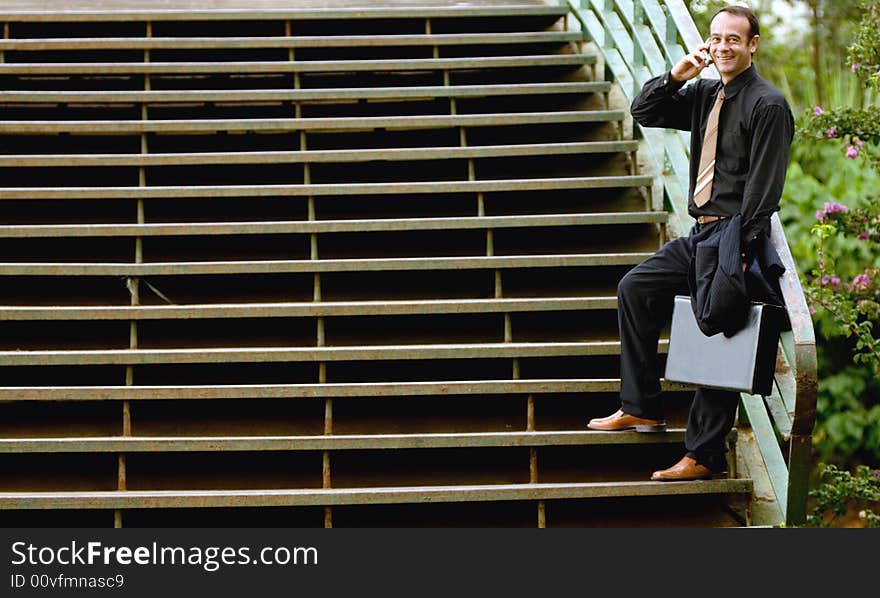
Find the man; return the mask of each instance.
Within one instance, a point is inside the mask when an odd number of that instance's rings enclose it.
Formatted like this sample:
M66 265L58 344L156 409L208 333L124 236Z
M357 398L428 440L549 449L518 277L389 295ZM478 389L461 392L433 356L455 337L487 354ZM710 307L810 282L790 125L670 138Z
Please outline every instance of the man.
M688 271L697 244L722 233L729 224L740 222L740 247L744 272L768 246L770 216L778 209L794 128L793 115L781 92L759 76L751 61L760 41L757 18L749 8L732 6L721 9L711 20L709 39L679 61L670 71L647 82L630 107L632 115L642 126L663 127L691 131L689 214L697 220L689 235L668 242L653 256L631 270L618 284L618 312L621 341L621 409L608 417L590 420L588 427L597 430L665 431L657 359L657 345L661 329L670 320L675 294L689 294ZM686 455L669 469L653 472L653 481L706 479L727 473L725 438L734 423L738 399L737 392L699 388L691 406L685 440ZM686 85L714 60L721 79L700 79ZM700 367L699 356L694 355L694 367Z

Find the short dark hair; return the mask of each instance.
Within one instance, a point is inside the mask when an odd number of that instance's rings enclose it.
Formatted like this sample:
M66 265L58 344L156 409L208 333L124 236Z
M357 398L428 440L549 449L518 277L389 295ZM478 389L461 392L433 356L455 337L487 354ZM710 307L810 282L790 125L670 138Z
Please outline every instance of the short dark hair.
M743 6L733 5L724 7L717 11L710 21L720 14L726 12L738 16L744 17L748 20L750 27L750 31L749 40L760 34L759 27L759 23L756 15L750 8Z

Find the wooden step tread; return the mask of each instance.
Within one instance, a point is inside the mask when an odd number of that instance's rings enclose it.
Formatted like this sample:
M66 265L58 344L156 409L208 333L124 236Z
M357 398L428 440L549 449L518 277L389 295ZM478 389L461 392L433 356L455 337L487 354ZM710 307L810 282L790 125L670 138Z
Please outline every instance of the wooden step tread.
M58 166L163 166L232 164L325 163L345 163L371 161L402 161L559 155L613 153L638 151L638 142L632 140L560 143L503 145L487 145L463 147L439 147L281 151L208 152L145 154L16 154L0 155L0 167Z
M410 382L369 382L306 384L189 385L164 386L54 386L0 387L0 401L80 401L135 400L139 401L166 400L304 399L439 396L503 395L588 393L614 393L620 390L620 378L602 379L539 379ZM668 392L693 390L691 386L662 380L661 389Z
M389 87L368 87L289 89L255 89L233 90L211 89L181 90L119 91L115 90L97 91L3 91L0 95L0 104L35 103L97 103L101 104L122 103L237 102L295 101L300 102L331 100L394 99L453 97L459 98L516 95L587 93L604 93L610 91L610 83L606 81L589 82L570 82L472 85Z
M322 450L359 450L482 447L550 446L630 444L679 443L684 441L684 428L671 428L661 433L639 433L632 431L612 433L585 430L565 431L538 431L455 433L435 433L297 436L201 436L195 437L173 436L32 438L0 438L0 453L132 452L293 451Z
M264 274L289 273L440 270L477 269L551 268L636 265L651 256L651 252L633 252L629 253L574 254L509 256L414 258L378 258L354 259L237 261L125 263L67 263L63 262L47 263L0 263L0 276L141 276L215 274Z
M172 236L290 234L397 231L436 230L466 230L471 229L616 225L666 222L668 216L667 212L619 212L583 214L463 217L338 220L306 221L284 221L213 223L101 224L45 225L0 225L0 238L93 237L140 236Z
M81 50L112 50L197 49L306 48L374 47L397 46L433 46L511 44L558 43L578 41L584 38L579 32L552 31L527 31L523 32L428 34L364 35L269 36L201 37L156 37L148 38L136 37L44 38L0 39L0 51Z
M0 351L0 366L106 365L200 363L334 362L341 361L471 359L489 359L523 357L544 357L618 355L620 351L620 341L585 341L581 342L533 342L424 344L306 347L258 347L147 349L65 350L28 350ZM661 340L658 347L661 353L667 350L669 341Z
M545 190L646 187L652 183L652 177L643 175L620 175L600 177L574 177L515 179L500 179L465 181L434 181L375 183L344 183L277 185L224 185L121 187L0 187L0 200L41 199L152 199L165 198L301 196L385 195L439 193L461 193Z
M12 135L58 133L89 134L123 134L240 131L267 132L361 130L431 128L473 126L507 126L533 124L622 121L626 117L623 110L581 110L575 111L409 116L257 119L140 120L30 120L0 121L0 134Z
M593 54L552 54L548 55L534 55L490 57L350 60L277 61L153 62L128 62L36 63L0 63L0 75L93 75L128 74L196 74L219 73L249 74L258 73L288 73L371 72L511 68L594 64L598 58Z
M514 484L369 488L216 490L179 490L71 492L0 492L0 509L57 509L61 508L104 509L213 507L327 506L348 505L523 500L656 496L739 493L752 493L751 479L719 479L670 483L645 481L618 482Z
M436 6L324 8L292 8L218 9L88 10L45 11L33 10L0 10L0 20L11 22L108 22L144 21L292 20L412 19L437 18L488 17L502 18L514 16L519 17L562 16L568 13L568 7L559 5L539 5L527 6L514 4L510 6Z
M569 297L390 301L307 302L175 305L142 306L0 306L0 321L52 320L146 320L157 319L305 317L384 315L409 315L483 313L503 313L578 310L616 310L617 300L616 296L597 296L593 297Z

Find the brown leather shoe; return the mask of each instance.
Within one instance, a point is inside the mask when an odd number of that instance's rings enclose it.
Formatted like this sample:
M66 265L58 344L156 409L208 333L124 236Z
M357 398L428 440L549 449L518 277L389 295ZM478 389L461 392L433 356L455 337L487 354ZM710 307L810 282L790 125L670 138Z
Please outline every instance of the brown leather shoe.
M589 429L605 431L620 431L633 429L638 432L663 432L667 429L665 420L655 420L639 418L625 413L621 410L605 418L598 418L590 420L587 426Z
M697 480L726 477L726 472L714 472L708 468L698 463L692 457L684 456L680 461L668 469L656 471L652 474L651 479L655 481L676 481Z

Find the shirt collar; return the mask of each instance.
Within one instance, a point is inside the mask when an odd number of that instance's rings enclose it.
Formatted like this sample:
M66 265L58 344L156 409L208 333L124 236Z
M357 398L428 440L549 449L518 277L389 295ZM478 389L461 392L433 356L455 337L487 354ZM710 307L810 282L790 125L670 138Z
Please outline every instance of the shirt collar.
M757 72L753 63L747 69L723 86L725 96L725 100L730 99L757 77Z

